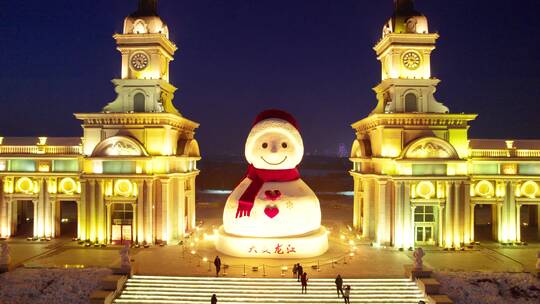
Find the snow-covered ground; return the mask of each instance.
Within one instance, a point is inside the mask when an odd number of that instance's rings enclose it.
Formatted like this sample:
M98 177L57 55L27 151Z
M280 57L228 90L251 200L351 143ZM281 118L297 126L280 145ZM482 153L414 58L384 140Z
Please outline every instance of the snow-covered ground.
M100 278L112 273L109 269L98 268L80 269L27 269L19 268L14 271L0 275L0 304L48 304L52 303L59 304L84 304L89 303L89 296L92 291L98 287Z
M435 278L442 284L442 293L446 294L458 304L468 304L472 303L483 304L506 304L510 303L515 304L536 303L540 303L540 281L534 276L530 274L520 273L490 273L468 272L439 272L434 274Z

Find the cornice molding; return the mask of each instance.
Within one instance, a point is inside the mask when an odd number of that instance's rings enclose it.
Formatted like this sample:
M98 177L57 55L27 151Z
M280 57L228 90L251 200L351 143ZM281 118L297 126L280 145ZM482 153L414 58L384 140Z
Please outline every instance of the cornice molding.
M119 49L126 47L137 47L144 48L151 47L153 43L161 46L164 50L172 56L178 49L178 48L173 42L166 38L166 36L162 34L143 34L145 35L137 34L116 34L112 36L116 40Z
M364 131L381 126L394 126L398 127L409 126L436 126L467 127L469 122L477 118L478 114L456 114L406 113L395 113L393 114L373 114L351 125L351 127L357 131Z
M415 45L420 47L425 47L429 45L433 45L432 48L434 50L436 41L440 36L436 33L423 34L411 33L390 33L384 37L375 45L373 49L378 53L376 54L381 54L392 45L403 46L409 46L414 47Z
M83 121L83 127L97 127L105 125L116 125L127 126L132 125L155 126L168 126L193 132L197 128L199 127L199 123L187 119L181 116L169 113L74 113L76 118Z

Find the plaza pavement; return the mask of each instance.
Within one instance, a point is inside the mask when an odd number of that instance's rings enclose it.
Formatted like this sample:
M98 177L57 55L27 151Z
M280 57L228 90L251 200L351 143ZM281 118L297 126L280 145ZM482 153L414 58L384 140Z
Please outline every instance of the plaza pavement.
M392 249L371 247L369 241L363 240L350 230L352 215L352 204L345 199L322 199L323 223L330 231L330 250L324 255L317 258L300 260L248 259L235 258L221 255L213 248L212 232L221 222L222 203L199 203L197 210L201 228L181 245L155 246L148 248L132 248L133 271L138 274L154 275L201 276L214 275L213 260L216 255L220 255L223 265L227 265L226 276L271 277L292 276L292 265L298 262L302 264L310 277L333 277L338 273L346 278L387 277L404 277L404 265L412 264L412 252ZM442 271L534 272L536 255L540 248L540 244L531 244L527 246L509 247L493 243L486 244L462 251L446 251L434 247L424 248L426 255L424 259L426 266ZM109 246L105 248L87 248L69 240L55 240L48 242L31 242L21 239L13 239L6 242L10 245L14 265L23 265L27 267L63 268L68 267L113 267L119 264L119 250L122 246Z

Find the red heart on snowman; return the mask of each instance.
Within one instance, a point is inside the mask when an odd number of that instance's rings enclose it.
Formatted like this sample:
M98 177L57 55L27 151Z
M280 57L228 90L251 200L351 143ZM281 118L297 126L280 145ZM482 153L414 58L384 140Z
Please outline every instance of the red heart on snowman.
M281 196L281 192L278 190L267 190L266 192L265 190L265 195L266 199L268 199L272 201L274 201L278 200Z
M276 217L279 213L279 209L274 205L270 205L265 208L264 212L268 217L272 219L272 218Z

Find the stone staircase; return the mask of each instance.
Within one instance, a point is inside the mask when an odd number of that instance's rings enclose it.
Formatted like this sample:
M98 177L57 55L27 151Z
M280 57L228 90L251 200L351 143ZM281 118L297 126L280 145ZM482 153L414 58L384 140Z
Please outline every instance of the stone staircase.
M334 279L309 279L308 294L301 294L301 286L295 279L251 278L177 277L151 276L145 276L135 275L127 281L121 294L113 303L210 303L211 294L217 294L219 304L250 304L303 303L317 304L321 303L344 303L343 299L337 297ZM421 300L427 301L415 283L407 279L345 279L345 285L351 285L351 303L399 303L416 304Z

